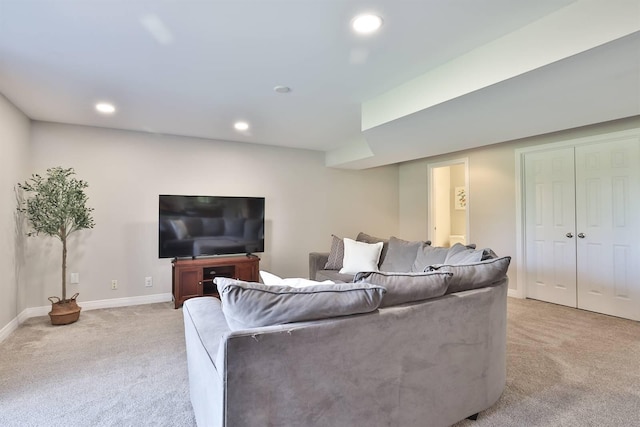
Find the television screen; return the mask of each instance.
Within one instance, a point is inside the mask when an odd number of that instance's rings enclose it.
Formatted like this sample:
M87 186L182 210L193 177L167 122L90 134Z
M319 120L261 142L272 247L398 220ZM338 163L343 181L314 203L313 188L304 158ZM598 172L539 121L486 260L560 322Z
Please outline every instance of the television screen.
M187 196L183 195L159 195L159 258L193 257L230 254L264 252L264 230L265 198L259 197Z

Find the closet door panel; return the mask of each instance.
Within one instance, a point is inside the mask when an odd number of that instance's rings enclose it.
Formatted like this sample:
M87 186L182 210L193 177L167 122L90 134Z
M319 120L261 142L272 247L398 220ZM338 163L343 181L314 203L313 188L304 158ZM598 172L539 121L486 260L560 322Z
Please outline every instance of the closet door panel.
M632 319L640 320L640 223L640 141L637 137L576 147L576 206L577 256L577 304L579 308Z
M576 307L576 261L575 208L574 155L573 148L562 149L526 154L525 159L525 203L525 231L526 235L525 260L527 297L569 306Z

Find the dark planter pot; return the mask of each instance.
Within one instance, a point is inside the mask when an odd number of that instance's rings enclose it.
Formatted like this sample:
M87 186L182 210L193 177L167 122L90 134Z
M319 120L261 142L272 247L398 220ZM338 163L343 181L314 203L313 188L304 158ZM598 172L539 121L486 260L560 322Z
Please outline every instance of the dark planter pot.
M69 299L61 300L57 297L50 297L48 298L52 305L52 309L49 313L52 325L64 325L74 323L79 319L81 307L77 305L76 298L80 294L76 293Z

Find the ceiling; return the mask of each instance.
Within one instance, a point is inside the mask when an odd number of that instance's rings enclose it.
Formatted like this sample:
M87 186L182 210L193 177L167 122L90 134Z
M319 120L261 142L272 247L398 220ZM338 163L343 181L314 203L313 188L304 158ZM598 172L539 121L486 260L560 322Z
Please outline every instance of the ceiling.
M369 0L0 0L0 92L32 119L46 121L325 151L328 166L352 168L372 167L640 114L640 0ZM380 32L367 36L354 34L349 27L353 16L370 11L384 18ZM101 100L115 104L116 112L108 117L95 112L94 105ZM232 125L239 119L251 124L248 131L237 132ZM292 88L286 95L272 90L277 84Z

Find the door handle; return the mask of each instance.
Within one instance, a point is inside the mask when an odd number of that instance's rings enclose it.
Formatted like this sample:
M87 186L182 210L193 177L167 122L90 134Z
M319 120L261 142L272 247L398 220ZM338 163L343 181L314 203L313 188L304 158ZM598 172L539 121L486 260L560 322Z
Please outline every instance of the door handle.
M566 233L566 237L569 238L573 238L573 234L571 232L567 232L569 233Z
M579 233L578 236L580 238L584 238L587 236L583 233Z

